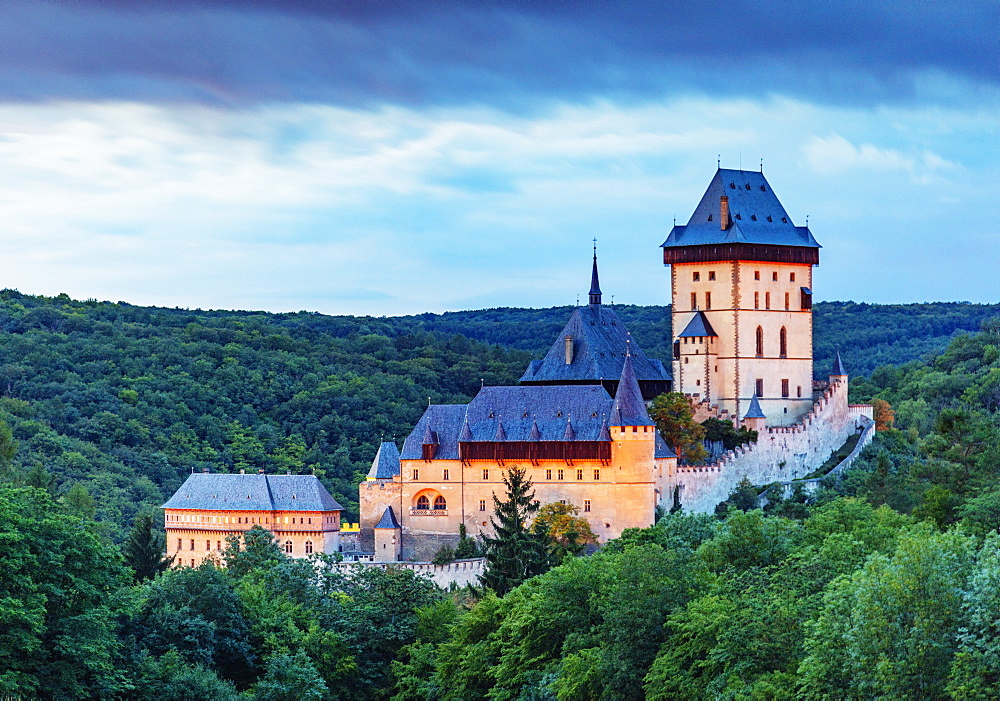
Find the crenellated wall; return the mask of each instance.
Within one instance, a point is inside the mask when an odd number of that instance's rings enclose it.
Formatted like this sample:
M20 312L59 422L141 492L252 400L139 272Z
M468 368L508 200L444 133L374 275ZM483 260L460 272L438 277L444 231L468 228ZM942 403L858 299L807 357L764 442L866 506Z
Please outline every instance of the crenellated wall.
M452 583L461 588L467 585L477 586L479 582L479 577L485 570L485 558L475 558L454 561L444 565L438 565L428 562L415 562L371 563L367 562L349 563L342 563L335 566L340 568L355 567L390 567L398 569L409 569L420 575L428 575L434 583L443 588L448 588Z
M834 451L841 447L850 435L858 430L867 418L864 409L848 405L848 380L844 378L831 378L831 383L803 419L794 425L769 427L760 432L757 443L741 446L722 455L717 462L702 466L677 466L670 489L678 485L681 504L689 512L710 512L727 497L744 477L757 486L787 481L805 476L822 466Z

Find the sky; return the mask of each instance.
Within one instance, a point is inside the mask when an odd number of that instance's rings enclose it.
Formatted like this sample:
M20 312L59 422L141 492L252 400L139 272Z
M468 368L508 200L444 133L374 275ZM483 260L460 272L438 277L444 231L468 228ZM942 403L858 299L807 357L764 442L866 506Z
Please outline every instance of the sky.
M91 1L3 0L0 32L0 286L31 293L175 307L389 315L509 306L544 307L586 301L593 238L597 243L606 302L666 305L670 286L659 248L674 222L686 223L717 167L762 170L795 224L807 224L823 248L813 284L817 299L885 303L940 301L1000 302L1000 40L1000 3L978 1L589 1L209 0Z

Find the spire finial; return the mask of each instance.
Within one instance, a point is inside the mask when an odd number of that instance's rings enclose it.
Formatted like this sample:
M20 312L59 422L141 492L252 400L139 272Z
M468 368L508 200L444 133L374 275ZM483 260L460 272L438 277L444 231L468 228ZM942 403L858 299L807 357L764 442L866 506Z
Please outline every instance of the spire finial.
M717 169L721 169L721 154L718 154L717 157Z
M763 171L763 158L761 158L760 161L760 172L762 175Z
M601 291L599 283L599 279L597 263L596 248L596 236L593 245L593 257L592 276L591 287L589 293L589 304L591 308L598 308L601 304Z

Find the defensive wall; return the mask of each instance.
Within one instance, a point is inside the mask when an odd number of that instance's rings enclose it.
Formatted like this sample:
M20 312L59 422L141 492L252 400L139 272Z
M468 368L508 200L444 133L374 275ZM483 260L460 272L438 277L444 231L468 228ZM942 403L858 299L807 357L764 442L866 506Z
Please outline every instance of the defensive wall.
M362 567L375 567L411 570L420 575L427 575L440 587L447 589L452 583L461 588L467 585L477 586L479 582L479 577L485 570L485 558L480 558L456 560L444 565L438 565L428 562L347 562L336 564L337 568Z
M725 500L742 479L747 478L753 485L764 485L776 482L789 482L819 469L835 451L843 445L850 435L864 429L871 420L871 407L848 404L848 381L844 379L834 379L814 404L811 410L797 423L787 426L769 426L759 432L757 443L743 445L725 453L714 463L696 466L678 466L669 489L679 488L678 495L682 507L688 512L712 512L719 503Z

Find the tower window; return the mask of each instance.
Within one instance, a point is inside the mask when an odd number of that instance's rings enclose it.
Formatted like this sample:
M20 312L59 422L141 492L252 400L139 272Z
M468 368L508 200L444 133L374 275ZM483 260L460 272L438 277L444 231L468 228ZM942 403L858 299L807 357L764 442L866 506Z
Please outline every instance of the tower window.
M305 544L305 553L308 554L312 554L313 552L313 545L312 541L306 541Z
M450 476L450 471L448 468L444 468L446 469L443 469L443 480L445 481L449 480Z
M710 310L712 308L711 305L711 292L707 292L705 293L705 297L706 303L705 301L706 310Z
M709 271L708 276L709 281L713 281L716 279L714 271Z
M194 539L191 539L190 542L190 550L194 551L195 549L195 543Z
M551 480L552 478L552 470L550 469L546 469L546 480Z
M693 272L693 281L697 282L698 281L700 280L700 272Z
M801 398L802 394L802 388L801 386L797 386L797 397Z
M781 379L781 386L782 398L786 398L790 396L789 387L789 379Z
M776 271L775 270L772 274L772 280L774 281L778 281L778 272Z
M293 545L291 541L287 540L284 544L284 552L287 554L292 554L293 550Z
M755 271L754 274L754 279L758 281L760 280L760 271Z
M588 498L588 500L584 500L584 512L590 512L591 510L591 502Z
M564 470L562 469L557 469L557 479L559 480L563 480L564 478Z
M764 389L764 383L763 379L756 379L756 393L758 397L763 397Z
M762 357L764 353L764 333L762 327L758 326L756 330L756 357Z
M784 294L784 299L785 309L788 310L790 309L790 293L785 292L787 293Z
M481 499L480 501L479 499L479 511L481 512L485 512L486 510L486 501L485 499Z
M787 332L785 327L782 327L780 331L779 338L779 355L783 358L787 357Z
M697 296L695 292L691 292L691 307L692 311L697 309Z
M489 480L489 469L483 469L482 474L483 481L484 480Z
M766 292L765 295L765 309L770 309L770 292Z
M414 480L418 480L419 478L419 470L415 468L412 471L412 479Z
M795 272L791 272L790 274L790 278L789 278L791 282L795 282L796 276Z
M576 471L576 479L578 480L582 480L583 478L583 469L579 467Z
M759 310L760 293L755 291L754 296L754 308Z
M600 469L595 468L593 472L593 477L595 481L599 481L600 479Z

